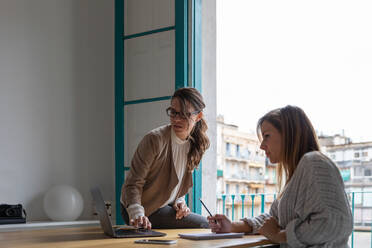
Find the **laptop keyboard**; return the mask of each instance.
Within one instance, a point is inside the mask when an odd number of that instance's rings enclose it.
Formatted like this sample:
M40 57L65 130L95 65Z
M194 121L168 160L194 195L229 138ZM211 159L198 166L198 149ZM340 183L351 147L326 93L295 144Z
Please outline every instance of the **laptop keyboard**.
M151 233L151 230L146 229L142 228L138 229L128 229L130 230L122 229L118 229L116 230L117 234L142 234Z
M154 231L146 229L140 228L142 229L134 229L130 230L116 229L115 232L115 237L155 237L165 236L167 234L163 233Z

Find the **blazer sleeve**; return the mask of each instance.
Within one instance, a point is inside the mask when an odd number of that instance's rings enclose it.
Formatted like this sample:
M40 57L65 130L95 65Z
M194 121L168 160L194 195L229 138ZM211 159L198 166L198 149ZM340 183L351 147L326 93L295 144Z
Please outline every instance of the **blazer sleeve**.
M270 213L264 213L256 217L252 218L247 218L241 219L247 223L252 227L252 232L250 233L256 234L258 233L258 229L263 225L264 221L272 216L278 220L278 200L275 200L272 205L270 209Z
M141 199L143 188L146 182L146 178L151 168L152 164L158 155L160 148L160 140L155 134L149 133L143 138L139 144L133 157L131 163L131 167L129 172L125 180L122 192L122 199L125 199L124 204L125 207L136 203L141 205Z
M307 165L300 168L296 168L301 170L301 182L298 193L306 197L299 197L296 199L304 201L296 203L295 211L297 217L288 223L286 227L287 243L292 247L307 247L327 243L331 243L335 240L343 239L347 240L352 230L353 224L350 208L344 189L343 181L337 168L332 162L321 159L308 159L303 162Z

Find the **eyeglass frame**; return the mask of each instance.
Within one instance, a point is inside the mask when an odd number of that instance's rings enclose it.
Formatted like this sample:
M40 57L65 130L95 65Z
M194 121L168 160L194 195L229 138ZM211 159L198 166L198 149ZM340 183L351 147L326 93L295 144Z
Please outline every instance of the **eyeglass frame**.
M175 115L173 116L169 113L172 109L173 110L175 109L171 107L168 107L166 110L166 114L171 118L176 118L178 116L182 119L187 119L191 117L193 115L199 114L201 111L202 110L197 110L192 112L184 113L188 116L185 116L182 112L174 111Z

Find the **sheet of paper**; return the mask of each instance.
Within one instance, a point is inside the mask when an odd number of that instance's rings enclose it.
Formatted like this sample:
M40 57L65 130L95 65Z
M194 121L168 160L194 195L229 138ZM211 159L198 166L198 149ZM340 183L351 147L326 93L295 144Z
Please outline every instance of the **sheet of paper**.
M188 233L186 234L179 234L179 235L181 238L197 240L208 240L215 239L234 238L242 238L244 234L245 233Z

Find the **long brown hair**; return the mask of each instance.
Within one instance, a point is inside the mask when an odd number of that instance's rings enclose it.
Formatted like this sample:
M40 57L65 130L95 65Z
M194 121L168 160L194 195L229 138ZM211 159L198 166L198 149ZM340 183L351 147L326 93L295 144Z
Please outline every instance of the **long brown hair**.
M190 149L188 155L188 159L187 164L189 171L191 171L196 168L197 168L202 157L205 152L209 147L210 144L209 139L206 134L208 127L206 122L204 118L202 118L196 123L195 123L194 127L190 134L189 138L190 142ZM176 98L179 100L181 107L181 111L184 117L189 120L191 118L187 114L187 103L191 104L195 111L201 112L205 108L205 104L202 95L194 88L180 88L173 94L172 99Z
M262 140L261 127L263 122L267 121L277 129L281 135L282 140L280 156L277 170L277 174L279 193L281 190L283 179L283 171L284 171L286 178L285 186L289 182L293 175L302 156L306 153L312 151L320 151L317 135L310 121L303 110L298 107L289 105L282 108L275 109L269 112L259 119L257 126L257 134L260 140Z

